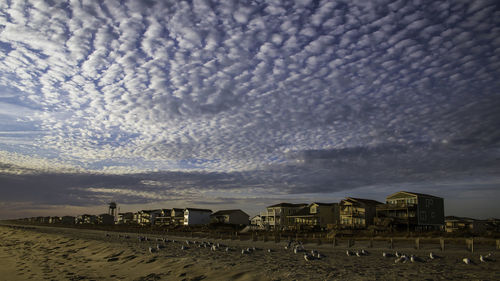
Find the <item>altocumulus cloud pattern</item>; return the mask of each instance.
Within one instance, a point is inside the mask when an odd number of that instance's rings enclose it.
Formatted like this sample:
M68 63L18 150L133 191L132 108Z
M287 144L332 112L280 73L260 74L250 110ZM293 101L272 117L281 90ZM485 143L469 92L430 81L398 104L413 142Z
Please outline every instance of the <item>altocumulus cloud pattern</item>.
M49 204L95 202L111 197L136 203L179 198L219 198L273 194L327 193L368 186L409 185L423 183L430 185L452 180L490 188L499 184L500 96L500 3L496 1L111 1L4 1L0 3L0 162L3 184L2 197ZM40 191L58 196L39 196Z

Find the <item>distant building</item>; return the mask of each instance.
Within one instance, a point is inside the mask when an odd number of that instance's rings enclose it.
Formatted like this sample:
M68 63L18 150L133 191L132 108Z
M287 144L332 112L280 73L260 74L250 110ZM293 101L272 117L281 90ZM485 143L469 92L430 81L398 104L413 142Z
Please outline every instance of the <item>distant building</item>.
M132 224L134 221L134 213L132 212L127 212L123 213L118 213L117 220L117 224Z
M171 219L170 224L171 226L175 226L184 225L184 209L178 208L174 208L172 209L171 210Z
M463 233L478 234L483 233L487 231L490 223L486 220L479 220L465 217L447 216L445 219L445 231L448 233L455 233L459 232Z
M340 201L339 205L340 211L340 223L342 227L349 228L365 228L370 225L373 225L375 214L376 216L376 206L383 203L369 199L364 199L358 198L348 197Z
M61 222L61 217L57 216L53 216L49 217L49 223L54 224L62 223Z
M97 224L98 222L98 217L94 215L84 214L76 217L76 223L79 224Z
M210 222L210 216L212 212L212 211L208 209L187 208L185 209L184 210L184 224L185 226L192 225L209 224Z
M61 223L64 224L75 224L75 219L77 219L73 216L65 216L61 217Z
M403 191L400 191L388 196L385 204L381 204L377 206L377 224L390 225L395 228L399 229L418 230L441 229L444 224L444 202L443 198L438 197L431 195L419 193Z
M287 228L292 225L289 216L294 214L307 205L308 204L281 203L273 205L267 207L265 212L260 213L261 218L263 227L267 227L277 229Z
M155 210L143 210L139 211L138 218L138 223L143 226L150 225L154 225L156 217L160 215L161 214L161 210L159 209Z
M172 210L170 209L161 209L159 214L158 215L155 220L155 225L165 226L169 226L171 223L172 219L171 214Z
M102 214L97 217L98 224L107 225L113 225L114 223L114 216L106 213L107 214Z
M214 213L210 215L210 221L213 223L236 224L239 225L241 224L244 225L248 225L249 223L249 215L239 209L235 210L221 210Z
M256 227L261 228L263 227L262 219L260 215L255 215L257 216L252 217L250 221L250 223L251 225Z
M305 207L304 207L294 214L287 216L291 219L291 223L296 229L311 228L327 228L328 226L332 227L340 223L340 218L339 203L322 203L314 202Z

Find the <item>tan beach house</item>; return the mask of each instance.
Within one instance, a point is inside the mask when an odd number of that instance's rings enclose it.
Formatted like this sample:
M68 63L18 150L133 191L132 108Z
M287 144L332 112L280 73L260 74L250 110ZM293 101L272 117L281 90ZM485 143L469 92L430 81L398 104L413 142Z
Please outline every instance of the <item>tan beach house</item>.
M279 203L274 205L268 206L265 211L260 213L261 218L263 227L268 227L274 229L278 229L287 228L292 225L289 216L294 214L307 205L307 204L280 203Z
M348 197L340 201L340 223L341 227L348 228L365 228L370 225L373 225L375 214L376 216L376 206L383 203L378 201L369 199L356 198L352 197Z
M332 227L340 222L340 216L339 203L324 203L314 202L304 207L294 214L289 216L294 229L318 228L325 229L328 227Z

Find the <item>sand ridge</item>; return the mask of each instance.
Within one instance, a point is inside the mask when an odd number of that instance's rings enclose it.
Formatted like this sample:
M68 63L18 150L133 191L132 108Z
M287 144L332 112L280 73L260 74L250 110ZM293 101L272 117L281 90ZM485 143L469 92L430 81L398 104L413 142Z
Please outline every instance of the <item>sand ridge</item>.
M28 229L0 226L0 280L403 280L500 280L500 267L496 257L496 252L492 252L492 260L486 263L479 262L479 253L472 254L462 250L453 250L441 253L435 252L442 258L431 260L428 256L429 250L402 249L398 251L419 256L420 262L394 263L395 258L382 258L382 252L395 252L379 248L368 249L368 254L360 257L347 255L342 247L334 248L330 245L304 244L306 252L315 249L323 255L320 259L305 261L303 252L295 254L291 249L285 250L286 241L281 243L226 240L215 240L162 236L147 236L149 241L140 241L137 237L145 235L116 233L91 230L56 228L57 227ZM222 244L215 252L210 246L204 247L203 241ZM461 260L466 256L475 261L475 265L466 265ZM250 248L250 253L242 255L240 250ZM150 254L149 248L156 249L157 245L162 248ZM351 250L353 253L363 247L359 245ZM170 242L156 241L164 238Z

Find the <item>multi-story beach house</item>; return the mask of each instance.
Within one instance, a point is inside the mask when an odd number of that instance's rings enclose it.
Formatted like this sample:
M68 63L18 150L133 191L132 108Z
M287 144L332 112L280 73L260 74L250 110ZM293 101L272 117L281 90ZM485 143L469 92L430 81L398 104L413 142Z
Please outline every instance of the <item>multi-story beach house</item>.
M257 215L255 216L250 219L250 223L252 227L253 226L258 228L262 228L263 226L262 219L260 215Z
M455 233L457 232L473 234L478 234L486 232L488 229L488 220L479 220L465 217L447 216L445 219L445 231L449 233Z
M115 223L114 218L115 220L114 216L106 213L104 214L102 214L98 215L97 220L98 224L109 225L113 225Z
M130 224L134 222L134 213L130 212L127 212L123 213L118 213L117 220L117 224Z
M411 230L438 230L442 228L444 224L444 202L443 198L438 197L431 195L419 193L403 191L400 191L388 196L387 196L385 204L378 205L376 210L377 224L391 225L393 228Z
M97 216L88 214L84 214L76 217L76 223L79 224L96 224L97 222Z
M319 228L324 229L328 227L332 227L340 223L340 218L339 203L324 203L314 202L312 203L293 214L288 216L291 222L291 226L296 229L315 228Z
M156 217L160 215L161 214L161 210L159 209L155 209L157 210L143 210L139 211L138 219L138 223L141 225L145 226L146 225L154 225Z
M60 222L63 224L75 224L76 220L77 219L73 216L62 216Z
M209 224L210 222L210 215L212 214L212 210L207 209L187 208L185 209L184 210L184 225L187 226L192 225Z
M210 215L210 219L211 223L236 224L239 225L248 225L249 223L249 218L250 218L248 214L239 209L235 209L237 210L220 210Z
M274 205L268 206L265 211L260 213L261 218L263 227L268 227L274 229L285 229L292 225L292 222L289 217L297 212L303 208L307 206L307 204L280 203Z
M341 227L348 228L354 228L361 229L373 224L376 213L376 206L383 203L378 201L369 199L356 198L348 197L340 201L339 207L340 211L340 223Z
M171 218L170 225L175 226L184 225L184 209L178 208L172 208L171 211Z
M170 209L161 209L159 214L158 215L155 219L155 225L164 226L169 226L171 223L172 218L171 216L172 210Z

